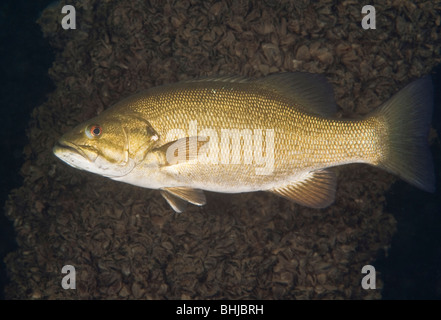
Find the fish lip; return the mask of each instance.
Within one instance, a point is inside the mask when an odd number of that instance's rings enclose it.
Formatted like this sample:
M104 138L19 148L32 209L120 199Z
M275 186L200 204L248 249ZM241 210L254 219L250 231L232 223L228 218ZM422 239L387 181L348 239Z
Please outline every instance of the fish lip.
M60 151L67 151L75 153L92 162L95 160L93 159L92 159L77 145L73 143L66 141L57 141L53 148L53 152L56 156Z

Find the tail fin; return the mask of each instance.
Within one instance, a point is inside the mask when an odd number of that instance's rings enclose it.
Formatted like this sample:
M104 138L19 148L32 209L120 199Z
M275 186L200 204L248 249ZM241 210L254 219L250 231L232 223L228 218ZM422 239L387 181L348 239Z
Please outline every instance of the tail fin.
M379 115L385 118L388 131L389 145L386 147L387 151L385 160L379 166L399 176L404 180L426 191L431 192L435 192L435 185L434 166L428 143L428 135L431 123L433 104L432 80L430 76L426 76L409 84L381 106L378 111Z

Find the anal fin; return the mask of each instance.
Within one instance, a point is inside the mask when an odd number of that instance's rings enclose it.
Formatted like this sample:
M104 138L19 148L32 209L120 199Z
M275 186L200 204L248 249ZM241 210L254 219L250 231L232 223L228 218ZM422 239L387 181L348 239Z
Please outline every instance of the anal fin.
M302 205L313 208L324 208L332 204L335 198L336 186L336 178L335 173L329 170L318 170L309 173L302 179L291 183L285 186L268 190L278 195Z

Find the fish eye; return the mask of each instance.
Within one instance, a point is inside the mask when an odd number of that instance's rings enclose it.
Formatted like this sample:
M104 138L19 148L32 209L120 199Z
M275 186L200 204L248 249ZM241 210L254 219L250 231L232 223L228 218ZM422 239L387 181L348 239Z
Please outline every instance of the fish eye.
M102 133L102 131L103 131L101 126L96 124L94 124L87 127L86 128L85 132L88 137L92 139L98 138Z

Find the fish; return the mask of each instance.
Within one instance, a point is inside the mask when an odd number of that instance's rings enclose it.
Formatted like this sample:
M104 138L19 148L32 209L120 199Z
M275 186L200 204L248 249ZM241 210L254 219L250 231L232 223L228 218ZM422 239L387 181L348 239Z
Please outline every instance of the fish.
M267 191L304 206L319 209L329 207L335 200L337 179L332 167L353 163L363 163L380 168L427 192L435 192L434 168L428 140L433 108L432 79L428 75L413 81L372 112L355 119L336 117L337 110L332 87L323 75L299 72L285 72L254 79L240 76L216 76L178 82L150 88L121 100L95 117L78 125L59 139L53 148L54 155L74 168L91 172L114 180L149 189L157 189L175 212L183 212L189 203L199 206L206 205L205 191L228 193Z

